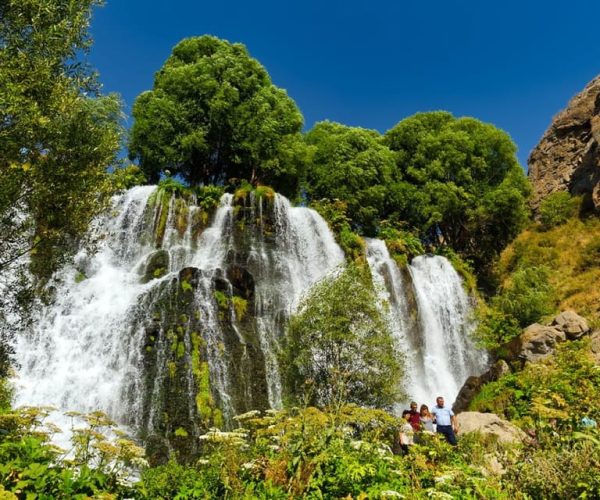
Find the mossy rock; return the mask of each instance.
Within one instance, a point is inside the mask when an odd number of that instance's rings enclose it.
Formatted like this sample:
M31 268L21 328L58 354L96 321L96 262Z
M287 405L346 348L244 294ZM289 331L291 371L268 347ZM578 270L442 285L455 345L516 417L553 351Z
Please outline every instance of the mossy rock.
M169 268L170 256L166 250L157 250L148 257L145 265L142 279L142 283L146 283L154 279L162 277L167 273Z

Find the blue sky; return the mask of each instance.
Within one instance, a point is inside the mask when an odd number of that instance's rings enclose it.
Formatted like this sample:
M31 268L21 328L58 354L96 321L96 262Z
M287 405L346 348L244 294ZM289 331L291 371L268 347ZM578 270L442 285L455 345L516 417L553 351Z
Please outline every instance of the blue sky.
M129 109L138 93L151 88L154 75L179 39L209 33L244 45L267 68L275 84L287 90L303 112L307 129L320 120L328 119L383 132L414 112L442 109L490 122L507 131L517 143L522 166L556 113L600 71L600 48L597 25L600 14L600 3L596 0L569 1L491 1L487 0L375 1L234 1L216 0L212 2L185 0L154 2L138 0L108 0L105 7L96 11L91 28L95 42L89 60L99 70L105 91L120 93Z

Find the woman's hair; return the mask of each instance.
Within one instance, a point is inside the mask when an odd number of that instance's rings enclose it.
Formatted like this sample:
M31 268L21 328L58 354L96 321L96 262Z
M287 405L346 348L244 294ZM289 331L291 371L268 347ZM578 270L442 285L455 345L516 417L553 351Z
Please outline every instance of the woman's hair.
M428 414L429 412L429 410L427 405L423 404L422 404L420 408L420 413L423 413L424 410L426 410Z
M407 414L410 414L410 411L408 410L404 410L402 414L403 419Z

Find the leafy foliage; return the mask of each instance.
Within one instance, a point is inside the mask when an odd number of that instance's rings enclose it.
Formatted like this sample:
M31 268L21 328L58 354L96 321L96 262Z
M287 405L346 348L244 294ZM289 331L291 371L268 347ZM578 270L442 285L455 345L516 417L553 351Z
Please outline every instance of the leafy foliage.
M156 73L153 90L143 93L137 98L133 108L134 123L129 144L130 157L137 160L151 182L157 181L161 172L169 170L172 175L181 175L192 184L219 184L232 178L245 179L254 184L258 182L267 183L288 194L294 194L299 176L298 167L303 163L294 159L303 154L299 133L302 126L302 117L295 104L284 91L273 85L265 69L250 56L243 45L230 43L211 36L202 36L182 40L175 48L161 70Z
M111 188L104 170L116 159L120 138L120 103L115 96L104 97L100 95L94 74L75 59L92 44L87 31L92 8L102 3L97 0L31 0L26 2L11 0L0 3L0 101L2 105L2 121L0 131L0 271L33 248L32 270L43 278L49 276L70 250L72 241L86 230L89 222L104 206Z
M209 433L205 436L207 444L204 457L194 466L183 467L172 460L167 464L144 472L138 489L148 498L196 498L200 497L259 498L378 498L394 497L424 498L468 493L471 498L487 498L500 496L500 481L492 476L483 481L484 471L467 463L471 457L479 457L499 448L495 443L481 444L473 440L465 440L457 450L451 448L443 441L432 435L426 445L414 445L408 458L394 455L390 447L398 433L399 420L380 410L369 410L350 405L341 407L338 412L329 413L310 407L298 410L268 411L264 414L255 411L236 417L241 427L233 432Z
M543 228L548 229L565 223L577 213L581 200L578 198L572 198L568 192L557 192L549 195L541 203L539 211L540 220Z
M402 368L390 332L377 305L377 299L370 280L370 275L365 267L351 264L336 276L327 278L314 286L310 293L301 304L297 314L290 321L283 365L287 371L286 378L289 393L292 399L304 399L317 405L335 405L344 402L354 402L362 405L384 407L398 400L400 389L397 384L401 378Z
M418 114L403 120L385 134L384 143L394 152L398 171L389 192L390 218L406 221L413 227L419 228L427 241L450 246L467 258L472 259L477 269L482 270L517 235L527 221L528 211L526 204L529 188L525 176L516 159L516 147L505 132L472 118L455 118L449 113L440 111Z
M504 288L508 287L514 274L525 268L545 269L544 276L552 290L548 305L559 310L573 309L588 319L593 327L600 327L600 288L591 285L600 282L600 221L597 216L580 219L576 215L565 223L549 229L544 229L534 226L520 234L516 240L501 254L498 266L498 274L500 282L505 284ZM532 290L533 298L539 293Z
M389 149L382 145L380 136L376 131L342 125L337 123L327 121L318 123L306 134L305 141L312 148L307 173L306 192L310 199L341 199L347 204L353 229L358 229L360 233L374 235L385 212L387 185L391 180L394 167L393 155Z
M72 456L67 459L65 452L49 444L49 438L57 430L51 423L44 423L50 409L40 408L25 408L18 411L0 414L0 426L5 434L0 445L0 485L6 491L18 494L20 498L66 498L83 499L91 496L110 495L126 496L131 490L126 480L132 471L131 467L145 464L142 458L144 451L123 437L110 441L105 436L115 425L100 412L80 416L86 424L74 429Z
M581 418L586 415L600 420L600 413L597 403L600 393L600 372L590 356L588 338L580 341L559 344L556 355L538 363L526 365L522 371L506 375L497 381L486 385L483 390L471 404L471 408L478 411L491 411L534 428L539 424L552 420L559 428L572 430L577 429Z
M126 167L118 168L113 171L110 178L114 191L118 191L127 190L135 186L143 184L146 182L146 177L139 167L135 165L129 165Z

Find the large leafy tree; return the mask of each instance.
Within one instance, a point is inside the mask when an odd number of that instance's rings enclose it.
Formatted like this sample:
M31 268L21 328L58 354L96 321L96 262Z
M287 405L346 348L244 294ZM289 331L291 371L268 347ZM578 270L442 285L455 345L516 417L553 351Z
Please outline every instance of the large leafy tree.
M155 77L153 90L145 92L138 97L133 108L134 123L129 146L131 159L136 159L151 181L156 181L162 172L168 170L173 174L179 174L192 184L222 183L232 178L245 179L253 183L267 183L284 191L290 182L296 184L302 162L294 160L300 153L300 135L303 119L293 100L282 90L273 85L267 72L259 62L251 57L243 45L230 43L210 35L185 39L179 43Z
M398 180L389 186L389 218L405 221L421 231L422 236L431 243L450 246L473 260L479 270L491 261L522 228L528 219L527 200L529 188L525 175L516 158L516 147L508 135L494 126L472 118L456 118L449 112L418 113L402 121L386 133L384 141L395 154Z
M106 169L115 159L120 141L120 103L114 96L101 97L95 76L78 57L85 53L91 42L88 31L92 8L101 4L100 0L5 0L0 3L0 273L26 253L32 251L34 272L48 277L67 253L74 239L85 231L90 220L104 207L109 193Z
M328 406L348 402L377 407L390 406L401 397L402 362L387 325L377 304L377 298L371 282L369 270L362 266L351 264L334 278L330 277L316 284L300 306L297 314L291 318L283 359L287 389L292 399L322 406Z
M388 186L392 179L395 168L394 156L388 148L381 144L381 135L376 131L325 121L317 124L306 135L305 139L310 148L310 158L307 169L306 193L313 200L319 200L323 198L344 200L347 204L353 227L366 234L375 234L378 223L385 215Z

